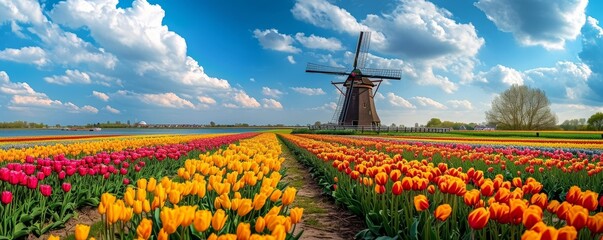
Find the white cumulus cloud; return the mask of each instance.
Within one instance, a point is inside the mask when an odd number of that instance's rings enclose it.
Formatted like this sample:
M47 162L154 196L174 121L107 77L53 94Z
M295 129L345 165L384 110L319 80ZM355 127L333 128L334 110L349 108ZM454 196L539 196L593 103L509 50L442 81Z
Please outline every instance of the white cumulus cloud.
M263 100L262 98L263 105L261 105L265 108L272 109L283 109L283 108L282 104L278 101L274 99L268 99L264 98Z
M42 48L38 47L24 47L20 49L16 49L8 48L0 51L0 59L5 60L22 63L30 63L38 66L42 66L46 65L49 61L47 58L46 53Z
M386 94L386 97L388 101L391 105L405 108L410 109L414 109L417 107L411 103L407 100L402 97L398 96L391 92L390 92Z
M277 51L293 53L297 53L301 51L301 50L291 45L294 43L294 39L289 35L279 33L277 29L269 29L263 30L255 29L253 32L254 36L259 42L261 46L265 49L269 49Z
M287 58L288 62L292 64L296 64L296 62L293 56L291 55L287 56Z
M411 98L420 104L419 105L423 106L427 106L434 107L434 108L442 110L447 109L447 107L439 102L427 97L416 96L416 97Z
M195 108L194 104L187 100L181 98L173 92L167 92L169 93L153 94L140 94L140 100L145 103L164 107L171 108Z
M241 90L237 90L233 92L233 94L232 98L235 102L237 107L238 106L239 106L243 108L259 108L261 105L256 99L248 95L245 91Z
M110 97L106 94L102 92L93 91L92 94L95 97L105 102L107 102L108 101Z
M268 87L262 87L262 93L263 95L275 98L279 98L280 96L284 94L283 92L277 89L273 89Z
M307 36L303 33L297 33L294 38L305 47L312 49L321 49L330 51L334 51L343 49L342 44L338 39L334 38L328 38L317 36L313 34Z
M292 90L301 94L312 96L317 95L322 95L326 94L322 88L316 88L298 87L291 87Z
M539 45L547 49L563 49L566 41L575 39L580 33L580 31L586 20L585 10L589 0L566 0L552 1L530 0L481 0L474 4L485 13L488 18L497 26L500 31L512 33L520 44L530 46Z
M116 114L120 114L120 110L114 108L109 105L106 105L105 110L106 110L111 113Z
M468 110L472 110L473 108L472 103L468 100L448 100L447 102L451 108L456 109Z
M216 104L216 100L210 97L206 96L198 96L197 98L199 101L200 102L204 104L208 104L211 105Z

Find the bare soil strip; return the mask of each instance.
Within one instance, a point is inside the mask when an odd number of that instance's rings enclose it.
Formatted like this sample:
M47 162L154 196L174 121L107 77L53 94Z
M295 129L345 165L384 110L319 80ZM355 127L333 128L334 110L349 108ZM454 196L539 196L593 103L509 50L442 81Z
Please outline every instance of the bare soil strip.
M285 158L283 165L287 170L287 175L284 179L289 185L294 187L298 190L296 198L292 205L304 208L302 220L296 227L295 234L299 233L299 229L305 230L300 239L354 239L355 234L366 228L362 218L352 214L341 206L336 206L333 200L321 194L321 189L319 189L306 168L298 163L287 147L281 144L282 148L282 153L281 157Z

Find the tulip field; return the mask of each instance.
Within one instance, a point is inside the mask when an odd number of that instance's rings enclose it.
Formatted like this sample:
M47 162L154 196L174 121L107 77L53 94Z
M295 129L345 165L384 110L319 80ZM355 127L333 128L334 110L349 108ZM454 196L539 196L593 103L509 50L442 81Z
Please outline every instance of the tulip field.
M564 142L526 141L516 139L507 145L505 140L487 141L474 140L464 144L460 139L409 139L371 138L302 134L298 135L281 135L282 139L302 163L310 168L323 190L352 212L365 217L367 228L356 235L360 239L581 239L603 239L603 165L602 142L596 141L562 143Z
M215 135L176 135L116 136L86 139L74 137L59 139L44 137L24 139L17 144L3 138L0 147L0 217L0 239L24 239L34 236L43 236L48 239L61 239L48 232L65 227L81 207L90 206L100 214L100 227L93 234L89 225L76 224L72 232L76 240L85 239L296 239L303 238L303 232L298 225L302 220L303 208L295 207L296 189L283 180L288 171L283 168L282 145L290 150L298 161L306 167L321 190L338 204L364 219L367 228L357 233L356 239L603 239L603 141L480 137L375 137L302 134L243 133Z
M40 235L61 227L74 216L75 211L84 206L94 206L102 216L103 230L98 236L89 236L90 226L79 224L75 226L75 239L218 239L265 239L297 239L300 235L294 236L296 223L300 222L304 209L291 207L297 190L282 183L280 147L275 134L242 133L230 135L201 135L126 137L94 141L25 146L0 150L0 185L1 195L0 214L3 218L0 227L0 239L22 239L32 235ZM60 239L51 234L47 239Z

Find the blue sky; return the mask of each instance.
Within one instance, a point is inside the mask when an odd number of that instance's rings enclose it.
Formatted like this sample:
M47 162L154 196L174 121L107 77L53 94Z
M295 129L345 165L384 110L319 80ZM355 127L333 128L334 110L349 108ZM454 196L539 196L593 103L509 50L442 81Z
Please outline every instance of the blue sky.
M401 81L390 81L381 86L375 100L382 123L411 126L416 123L423 124L433 117L451 121L482 123L493 98L512 84L521 84L545 90L560 123L566 119L585 118L603 109L603 30L599 21L603 19L603 3L599 1L577 0L477 0L473 1L419 0L384 1L330 1L324 0L288 1L144 1L91 0L39 1L6 0L0 2L0 121L24 120L52 124L80 124L111 121L145 121L149 123L194 123L307 124L330 121L339 96L330 82L340 80L332 76L304 73L306 62L350 68L359 31L372 31L372 40L366 67L402 69Z

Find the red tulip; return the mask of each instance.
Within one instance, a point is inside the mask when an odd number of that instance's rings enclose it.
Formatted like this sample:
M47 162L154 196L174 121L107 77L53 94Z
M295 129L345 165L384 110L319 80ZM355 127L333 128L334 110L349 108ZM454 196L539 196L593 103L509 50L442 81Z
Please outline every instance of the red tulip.
M13 197L13 196L12 192L7 191L3 191L1 195L1 200L2 204L8 205L6 204L8 204L12 201Z
M395 195L400 195L403 191L402 183L401 181L398 181L394 182L394 183L392 187L392 193Z
M28 176L27 183L27 187L30 189L36 189L38 185L38 179L36 177L32 176L30 176L29 178Z
M126 185L127 185L131 182L130 181L128 178L124 178L123 180L123 184Z
M478 230L484 228L487 224L489 220L489 215L490 217L489 211L482 207L481 207L474 210L469 214L468 218L468 222L471 228Z
M65 192L69 192L71 189L72 185L69 183L63 183L62 186L61 185L63 191Z
M40 184L40 191L43 196L48 197L51 195L52 191L52 187L49 185L42 184L41 186Z
M63 180L66 176L66 172L64 171L60 171L58 175L59 180Z

